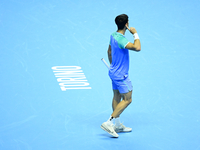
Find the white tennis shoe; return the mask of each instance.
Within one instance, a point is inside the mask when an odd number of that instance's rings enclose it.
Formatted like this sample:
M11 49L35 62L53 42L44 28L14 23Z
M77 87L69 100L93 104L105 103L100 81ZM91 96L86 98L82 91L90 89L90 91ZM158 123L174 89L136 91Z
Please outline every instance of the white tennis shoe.
M114 124L111 124L107 122L104 122L101 126L102 129L107 132L114 137L119 137L119 135L115 132L114 128Z
M119 133L120 132L131 132L132 130L133 129L129 127L125 127L121 122L120 126L116 126L115 124L114 128L115 132Z

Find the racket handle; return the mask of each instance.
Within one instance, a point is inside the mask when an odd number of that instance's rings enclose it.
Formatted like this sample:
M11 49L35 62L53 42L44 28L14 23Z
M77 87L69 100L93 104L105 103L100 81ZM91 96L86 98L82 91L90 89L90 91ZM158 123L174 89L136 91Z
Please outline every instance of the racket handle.
M110 68L106 61L105 62L104 58L101 59L104 64L105 64L108 69Z

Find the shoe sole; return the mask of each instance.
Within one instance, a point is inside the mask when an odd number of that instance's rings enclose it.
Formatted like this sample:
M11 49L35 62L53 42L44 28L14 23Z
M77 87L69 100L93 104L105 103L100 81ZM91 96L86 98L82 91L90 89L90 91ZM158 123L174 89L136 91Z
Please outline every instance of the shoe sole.
M109 130L102 125L101 124L101 128L108 133L114 137L118 138L119 136L120 135L116 135L111 132L109 131L111 130Z
M116 133L125 132L132 132L132 130L128 131L120 130L115 130Z

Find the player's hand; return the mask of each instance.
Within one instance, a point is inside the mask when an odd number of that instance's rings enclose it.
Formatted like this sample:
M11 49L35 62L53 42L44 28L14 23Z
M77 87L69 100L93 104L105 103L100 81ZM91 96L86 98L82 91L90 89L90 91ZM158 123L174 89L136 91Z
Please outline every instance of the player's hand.
M127 25L126 27L132 34L137 33L136 29L134 27L130 27L130 29Z

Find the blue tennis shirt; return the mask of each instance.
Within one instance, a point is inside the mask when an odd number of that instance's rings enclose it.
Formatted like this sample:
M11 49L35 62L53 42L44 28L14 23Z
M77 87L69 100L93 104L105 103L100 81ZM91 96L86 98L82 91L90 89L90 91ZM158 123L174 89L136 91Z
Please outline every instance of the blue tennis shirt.
M112 62L110 66L109 73L110 78L114 80L121 80L127 77L128 76L129 66L129 50L125 48L126 46L129 42L124 36L123 34L116 32L114 32L110 37L111 52L112 58Z

